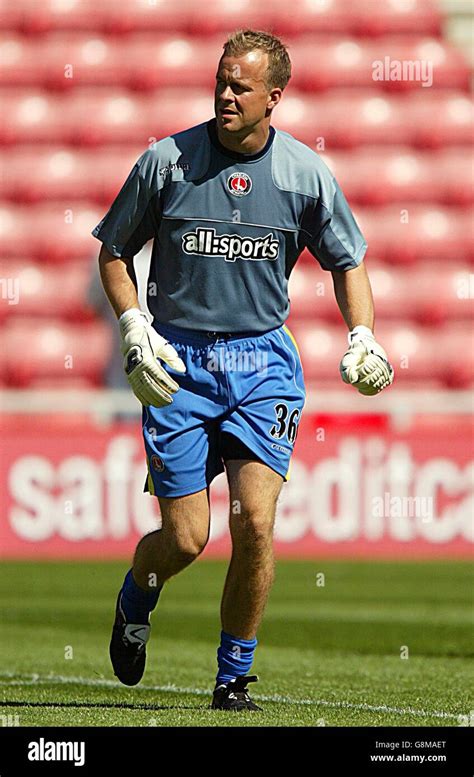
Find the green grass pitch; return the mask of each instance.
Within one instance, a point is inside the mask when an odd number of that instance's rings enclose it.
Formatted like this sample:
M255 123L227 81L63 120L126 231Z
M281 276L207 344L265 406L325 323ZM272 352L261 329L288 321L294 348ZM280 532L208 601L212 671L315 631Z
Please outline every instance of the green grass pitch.
M472 661L472 567L466 561L442 562L277 561L276 579L261 629L254 669L261 681L250 690L264 712L239 714L208 710L216 666L220 598L227 562L201 559L167 584L153 617L146 673L139 687L127 688L114 679L107 654L116 594L128 565L124 563L33 563L7 562L0 564L1 630L0 661L0 721L35 726L457 726L474 714Z

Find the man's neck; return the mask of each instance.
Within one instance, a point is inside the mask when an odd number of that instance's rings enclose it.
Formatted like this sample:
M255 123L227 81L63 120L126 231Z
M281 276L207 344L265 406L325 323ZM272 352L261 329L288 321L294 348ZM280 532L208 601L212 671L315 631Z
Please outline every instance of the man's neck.
M268 141L269 135L269 125L261 126L255 128L247 135L243 137L237 137L235 134L227 132L217 125L217 136L219 141L224 148L235 153L249 155L258 154L264 148Z

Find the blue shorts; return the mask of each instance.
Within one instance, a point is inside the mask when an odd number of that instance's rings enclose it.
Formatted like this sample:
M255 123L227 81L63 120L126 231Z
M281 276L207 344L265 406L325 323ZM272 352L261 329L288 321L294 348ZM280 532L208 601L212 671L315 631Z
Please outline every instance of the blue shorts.
M298 350L293 337L285 324L264 334L242 333L231 335L213 335L154 322L155 329L171 343L186 366L186 374L180 374L165 364L161 364L180 386L169 407L143 407L143 430L148 467L147 490L152 494L164 497L178 497L205 489L224 468L220 450L221 433L233 434L262 461L287 480L292 452L305 399L304 377Z

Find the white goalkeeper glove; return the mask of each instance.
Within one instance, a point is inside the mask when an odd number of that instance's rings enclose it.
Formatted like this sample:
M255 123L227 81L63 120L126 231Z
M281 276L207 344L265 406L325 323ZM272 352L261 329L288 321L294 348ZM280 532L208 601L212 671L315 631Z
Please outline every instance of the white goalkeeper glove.
M156 332L143 312L137 309L129 309L119 317L119 325L122 338L121 351L124 357L124 369L129 383L137 399L145 406L161 407L173 403L172 394L178 390L179 386L158 362L159 358L178 372L184 373L186 369L184 364L171 344Z
M393 382L394 372L392 367L383 348L377 343L371 330L364 326L356 326L348 335L349 348L344 355L340 363L340 372L343 381L353 385L362 395L371 396L377 394Z

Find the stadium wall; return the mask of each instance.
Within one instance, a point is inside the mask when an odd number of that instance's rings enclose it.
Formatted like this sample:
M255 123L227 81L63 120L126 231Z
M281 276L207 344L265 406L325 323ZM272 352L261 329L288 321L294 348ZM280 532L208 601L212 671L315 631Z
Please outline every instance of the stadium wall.
M405 424L384 413L360 414L330 414L308 413L301 423L288 483L282 489L275 531L275 550L279 557L467 557L472 553L474 503L473 499L472 418L464 415L415 415ZM0 558L129 558L140 536L160 525L157 500L142 492L146 473L139 423L114 422L108 425L82 415L29 416L8 414L2 417ZM212 530L205 556L228 556L230 545L227 525L229 505L223 474L212 484Z

